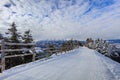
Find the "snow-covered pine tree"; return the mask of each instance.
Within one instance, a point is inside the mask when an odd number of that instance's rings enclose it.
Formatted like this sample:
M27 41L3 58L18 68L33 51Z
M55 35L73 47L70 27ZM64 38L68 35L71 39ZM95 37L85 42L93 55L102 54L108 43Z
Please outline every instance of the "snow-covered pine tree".
M91 38L87 38L86 41L85 46L92 49L94 46L93 47L94 43L94 40Z

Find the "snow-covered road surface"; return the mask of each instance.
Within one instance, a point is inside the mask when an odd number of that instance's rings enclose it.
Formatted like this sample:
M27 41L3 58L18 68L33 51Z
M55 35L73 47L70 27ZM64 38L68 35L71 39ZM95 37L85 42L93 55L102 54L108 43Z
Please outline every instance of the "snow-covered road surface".
M12 68L12 69L7 70L1 74L0 75L0 80L120 80L120 64L109 59L110 58L105 57L99 53L93 50L91 50L87 48L83 47L66 53L58 56L52 56L52 58L47 60L42 61L40 60L32 63L26 64Z

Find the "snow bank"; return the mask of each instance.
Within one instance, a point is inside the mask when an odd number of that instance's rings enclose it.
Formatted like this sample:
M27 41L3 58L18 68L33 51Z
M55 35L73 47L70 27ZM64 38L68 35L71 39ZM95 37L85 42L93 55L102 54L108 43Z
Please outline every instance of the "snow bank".
M104 56L93 50L91 50L87 48L83 47L66 53L66 54L53 55L50 59L44 60L46 59L38 60L38 61L27 64L21 65L10 69L5 71L1 74L0 75L0 80L120 80L120 76L119 78L120 72L120 64L111 60L108 58Z

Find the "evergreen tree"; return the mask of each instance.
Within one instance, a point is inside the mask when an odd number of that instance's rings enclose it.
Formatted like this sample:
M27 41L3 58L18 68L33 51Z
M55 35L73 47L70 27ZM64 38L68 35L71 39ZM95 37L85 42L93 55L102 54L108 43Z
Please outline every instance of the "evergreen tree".
M9 31L5 33L8 35L5 39L6 42L15 43L20 43L21 41L21 36L17 29L17 27L15 23L13 22L11 26L12 27L7 30ZM5 68L9 68L23 63L23 57L16 57L14 58L8 58L6 59L6 63L7 67ZM7 46L8 49L20 49L23 47L19 46L14 45L10 46ZM7 55L21 54L23 52L21 51L16 51L12 52L8 52Z
M31 36L31 32L32 31L28 30L24 32L24 36L23 37L24 43L32 43L33 41L32 34Z
M18 32L16 24L13 22L11 26L11 28L9 28L7 33L5 33L9 36L5 38L6 43L7 42L14 43L18 43L22 42L22 40L21 42L22 38L20 34L22 34ZM22 47L20 46L12 45L14 46L8 46L8 48L13 49L20 49ZM15 52L13 53L12 51L12 54L16 54L17 53L18 54L20 52Z
M79 46L83 46L81 42L81 41L74 40L74 48L78 48Z
M94 40L91 38L87 38L86 41L85 46L89 48L93 48L92 47Z
M57 52L53 52L57 50L55 49L57 49L55 44L47 44L46 47L47 47L46 52L47 52L46 57L48 57L55 53Z
M3 36L0 32L0 40L4 39L3 38ZM0 49L1 51L1 47L0 45ZM1 53L1 52L0 51L0 53Z
M75 45L74 47L74 42L71 38L71 40L65 41L61 46L61 51L65 52L70 50L74 49Z
M17 27L15 23L13 22L11 26L11 28L9 28L7 33L5 34L9 35L8 40L8 42L15 43L20 43L21 41L20 40L21 38L20 33L18 33Z
M90 42L89 38L87 38L85 44L86 47L89 47L89 40Z
M28 30L24 32L23 41L23 43L32 43L33 41L32 35L30 30ZM24 46L27 48L31 48L33 46ZM26 53L29 53L29 51L26 51Z
M0 32L0 40L3 39L3 36Z
M28 31L25 31L23 37L22 36L23 42L24 43L32 43L33 41L32 35L30 30L26 30ZM27 57L23 57L25 58L24 62L29 62L33 59L32 58L31 56L25 56ZM23 46L26 48L32 48L34 46L29 46L31 45L27 46ZM23 53L30 53L30 51L26 51Z

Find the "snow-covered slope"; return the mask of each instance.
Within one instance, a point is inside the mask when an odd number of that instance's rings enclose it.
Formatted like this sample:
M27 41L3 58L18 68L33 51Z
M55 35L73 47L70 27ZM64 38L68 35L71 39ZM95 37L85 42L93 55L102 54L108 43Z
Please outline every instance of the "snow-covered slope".
M110 38L120 38L119 34L119 30L120 30L119 26L120 16L120 9L119 11L120 5L120 0L3 0L1 1L0 2L0 31L2 32L7 28L9 27L9 23L10 24L14 21L15 21L21 31L25 31L21 28L28 29L33 29L33 32L34 38L39 39L69 39L73 38L80 39L79 35L80 36L84 35L85 36L81 38L84 39L88 37L100 37L109 39ZM111 36L106 36L106 35L110 35Z
M99 53L93 50L91 50L87 48L83 47L72 51L65 54L59 55L57 56L53 55L51 59L40 61L42 60L39 60L35 62L27 64L12 68L12 69L7 70L1 74L0 75L0 80L120 80L120 64L109 59L110 58L105 57Z

